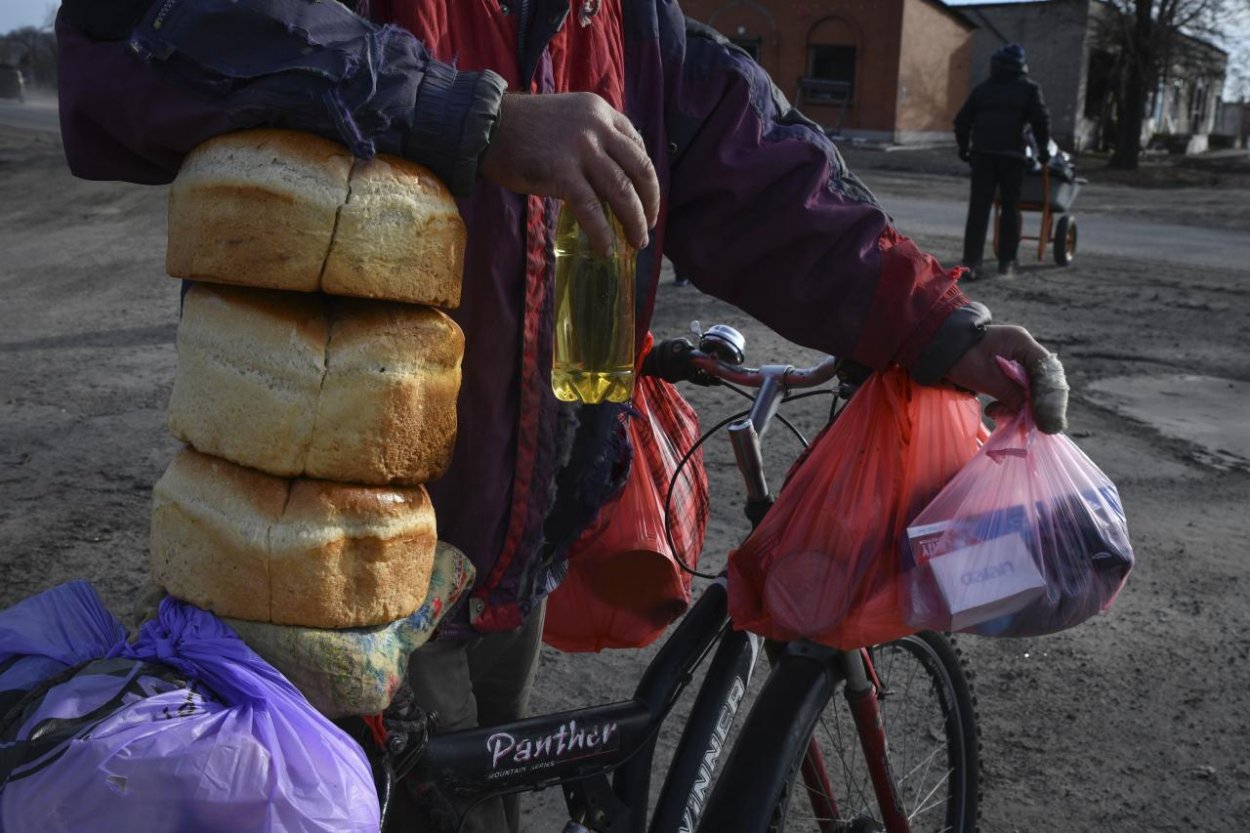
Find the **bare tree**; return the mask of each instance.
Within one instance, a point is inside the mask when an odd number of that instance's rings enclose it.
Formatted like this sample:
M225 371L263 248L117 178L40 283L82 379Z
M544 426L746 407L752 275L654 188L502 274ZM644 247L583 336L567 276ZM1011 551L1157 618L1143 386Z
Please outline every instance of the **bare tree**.
M1115 124L1113 154L1109 165L1133 170L1137 168L1148 99L1174 70L1183 68L1191 75L1216 75L1225 55L1207 42L1220 39L1228 25L1250 6L1250 0L1103 0L1104 13L1099 15L1097 34L1100 47L1116 57L1114 98Z
M1224 98L1228 101L1244 101L1250 98L1250 2L1247 7L1235 22L1232 29L1226 33L1225 44L1230 52L1229 69Z
M1245 60L1235 72L1231 74L1225 89L1225 100L1245 102L1250 99L1250 60Z
M26 26L14 30L0 37L0 59L17 66L26 74L29 81L41 86L55 86L56 80L57 46L54 34L49 29L32 26Z

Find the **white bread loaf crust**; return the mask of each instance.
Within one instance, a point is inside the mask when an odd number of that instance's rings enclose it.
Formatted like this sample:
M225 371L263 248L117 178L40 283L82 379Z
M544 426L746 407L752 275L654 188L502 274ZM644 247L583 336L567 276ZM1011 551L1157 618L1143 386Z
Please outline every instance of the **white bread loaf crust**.
M151 565L154 579L174 596L218 614L251 621L324 628L372 627L412 614L427 596L436 542L434 512L424 488L372 488L324 481L279 479L186 448L175 457L155 488L151 535Z
M450 191L424 167L401 158L382 155L368 162L358 161L352 171L349 198L339 213L337 232L322 274L321 291L334 294L401 301L455 309L460 303L466 230Z
M167 271L173 277L309 292L318 289L323 265L332 242L338 211L347 198L354 157L344 147L316 136L292 131L261 129L224 134L198 146L186 157L169 191Z
M183 452L177 456L154 487L150 553L153 579L176 596L208 610L256 621L269 621L270 611L268 539L270 529L280 517L289 491L284 482L195 452Z
M457 404L465 339L458 325L443 313L430 307L342 298L330 301L330 331L325 376L316 405L316 423L303 468L306 476L373 484L423 484L443 476L450 464L457 434Z
M305 452L315 427L316 405L325 371L325 350L330 330L323 296L195 284L186 294L177 336L178 363L169 412L169 428L175 436L202 451L276 475L295 476L303 475Z
M203 143L188 155L170 189L167 270L171 276L210 282L361 297L454 308L459 304L466 232L454 200L447 188L424 167L403 159L382 155L369 162L357 161L344 146L310 134L269 128L228 133Z
M178 367L168 416L171 433L198 450L277 476L314 478L369 485L420 484L439 478L449 466L456 438L456 408L465 338L456 323L438 310L414 305L197 284L186 293L178 337Z

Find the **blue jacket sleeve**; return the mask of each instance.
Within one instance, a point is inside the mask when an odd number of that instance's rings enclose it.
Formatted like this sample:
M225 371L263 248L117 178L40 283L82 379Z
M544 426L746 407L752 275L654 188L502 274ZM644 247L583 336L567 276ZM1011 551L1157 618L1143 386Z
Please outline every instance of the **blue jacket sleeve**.
M160 182L172 180L183 155L205 139L225 131L261 126L282 127L315 133L344 143L361 159L381 152L403 156L430 167L459 196L472 190L478 160L497 118L505 81L492 72L462 72L437 60L409 33L397 27L375 25L337 3L300 0L164 0L153 5L125 40L92 39L62 19L58 24L62 129L71 170L86 178Z

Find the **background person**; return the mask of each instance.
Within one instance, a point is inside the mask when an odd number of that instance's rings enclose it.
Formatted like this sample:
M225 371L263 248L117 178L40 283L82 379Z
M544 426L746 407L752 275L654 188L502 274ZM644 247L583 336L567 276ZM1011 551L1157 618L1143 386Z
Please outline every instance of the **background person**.
M1029 77L1024 48L1012 42L992 55L990 77L974 89L955 118L955 132L960 158L971 163L971 190L966 225L962 264L970 269L973 278L983 277L982 258L988 224L996 190L1001 200L998 255L998 274L1010 275L1014 269L1020 240L1021 220L1019 202L1026 161L1024 127L1031 126L1038 150L1039 161L1044 165L1049 161L1050 120L1040 86Z
M1019 407L1024 397L993 362L998 353L1037 369L1049 354L1023 328L991 324L989 311L960 292L957 271L947 270L898 232L822 131L791 107L751 58L714 31L685 19L672 0L373 0L355 6L282 0L64 0L58 19L60 104L65 150L72 172L84 178L167 184L191 148L226 131L261 126L301 129L342 142L363 159L385 151L431 167L459 199L468 234L462 305L451 313L466 335L456 451L448 474L429 486L442 539L465 551L478 569L468 602L446 616L437 639L416 653L410 666L420 706L439 711L443 730L499 723L524 715L537 661L545 595L558 583L568 546L623 483L631 453L621 420L627 405L569 406L557 402L550 387L553 265L548 256L559 199L567 202L598 249L606 251L611 237L599 201L608 201L638 252L639 333L647 332L663 254L700 289L735 304L797 343L880 368L897 362L926 384L949 380ZM518 828L516 797L476 807L465 829L495 833ZM1064 404L1034 407L1043 426L1060 429Z

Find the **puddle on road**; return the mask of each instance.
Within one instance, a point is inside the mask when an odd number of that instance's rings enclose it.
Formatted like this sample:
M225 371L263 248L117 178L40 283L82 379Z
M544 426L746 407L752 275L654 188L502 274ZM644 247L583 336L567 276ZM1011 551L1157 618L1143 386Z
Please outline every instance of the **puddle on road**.
M1250 471L1250 384L1223 378L1193 375L1168 376L1123 376L1099 380L1085 389L1093 401L1137 421L1148 424L1165 436L1198 446L1198 460L1223 470L1237 468Z

